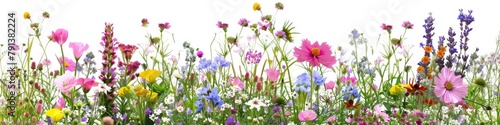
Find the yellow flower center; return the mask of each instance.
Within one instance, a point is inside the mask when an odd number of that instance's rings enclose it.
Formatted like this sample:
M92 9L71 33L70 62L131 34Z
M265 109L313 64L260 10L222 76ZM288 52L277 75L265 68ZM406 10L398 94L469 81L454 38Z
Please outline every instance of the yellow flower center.
M445 88L448 90L452 90L453 88L453 84L451 82L447 81L445 84Z
M65 61L64 62L64 66L67 67L69 66L69 63Z
M315 47L311 49L311 54L313 54L315 56L319 56L320 54L320 49L316 47Z

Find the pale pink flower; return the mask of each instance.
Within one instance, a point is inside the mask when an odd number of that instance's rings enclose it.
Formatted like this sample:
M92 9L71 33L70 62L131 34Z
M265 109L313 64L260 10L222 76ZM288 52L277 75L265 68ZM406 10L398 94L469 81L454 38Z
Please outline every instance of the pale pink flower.
M76 84L76 81L74 76L70 73L66 73L66 74L59 76L56 77L54 81L54 82L59 90L62 92L66 92L73 88Z
M384 106L376 105L374 107L375 112L375 116L378 116L383 118L385 122L387 122L391 119L389 119L389 115L384 112L386 109Z
M269 80L273 82L276 82L279 77L280 73L279 70L278 70L275 68L269 68L271 69L266 69L265 71Z
M53 30L52 33L52 37L55 42L62 46L67 40L68 38L68 31L65 29L58 29L54 32Z
M83 52L87 50L90 47L88 46L90 45L79 42L70 42L69 45L69 47L73 49L73 53L76 59L78 59L82 56Z
M66 57L65 56L64 61L63 63L63 58L61 57L59 57L59 61L65 68L65 70L70 71L75 71L75 69L76 65L74 61Z
M325 122L328 123L332 123L335 119L336 121L336 117L334 116L332 116L328 118Z
M42 60L41 64L45 66L47 66L51 64L51 61L47 59L43 59L45 60Z
M234 86L238 86L241 90L244 89L244 83L243 82L238 79L240 78L234 77L230 77L228 80L228 81L230 84L230 85Z
M462 77L460 76L455 75L455 73L446 67L442 69L440 74L436 78L435 76L434 85L434 92L438 98L439 96L443 102L448 103L456 103L462 100L467 95L468 91L467 92L468 84L464 83Z
M325 89L328 90L332 90L335 86L335 82L331 81L329 81L329 82L325 84Z
M316 42L312 44L311 43L308 39L304 39L300 48L294 48L294 56L297 57L297 62L302 62L307 61L312 66L318 66L321 64L328 68L332 68L333 66L336 62L336 57L332 55L331 47L325 42L324 42L320 44Z
M316 119L317 115L313 110L307 110L300 112L298 115L298 117L301 122L312 121Z

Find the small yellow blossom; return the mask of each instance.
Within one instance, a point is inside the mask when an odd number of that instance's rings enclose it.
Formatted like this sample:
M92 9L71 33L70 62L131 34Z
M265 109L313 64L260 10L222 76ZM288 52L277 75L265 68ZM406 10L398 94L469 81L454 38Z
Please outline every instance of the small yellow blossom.
M139 74L139 77L146 79L149 82L147 83L151 83L155 82L156 78L161 74L161 71L148 69L144 71Z
M118 91L118 95L122 97L126 96L132 93L132 88L133 90L132 86L123 86L125 87L121 87Z
M25 20L26 19L30 19L31 17L30 13L29 12L25 12L23 16Z
M64 113L59 109L58 108L54 108L50 110L49 110L44 114L48 116L55 122L59 122L64 116Z
M254 11L258 11L259 10L260 12L261 8L261 5L259 3L255 2L253 5L253 9Z
M155 103L158 99L158 93L151 91L152 92L148 92L146 96L147 97L149 97L150 101L151 102Z
M146 89L141 89L143 90L137 91L136 90L135 95L139 97L145 96L146 94L150 92L150 91Z
M405 93L406 91L406 90L403 86L402 84L396 84L392 86L389 91L391 95L401 95Z

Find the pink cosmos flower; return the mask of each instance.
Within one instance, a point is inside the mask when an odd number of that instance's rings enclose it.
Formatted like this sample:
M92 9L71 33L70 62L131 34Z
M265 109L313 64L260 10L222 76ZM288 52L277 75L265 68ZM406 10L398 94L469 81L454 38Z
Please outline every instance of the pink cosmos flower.
M73 88L76 84L76 82L75 78L72 74L68 73L65 74L57 77L56 78L54 81L54 83L56 83L57 88L62 92L66 92Z
M329 82L325 84L325 89L328 90L332 90L335 86L335 82L331 81L329 81Z
M237 86L241 89L244 89L244 83L237 78L235 77L230 77L228 80L228 82L231 83L229 84L233 86Z
M84 91L90 91L91 88L95 86L99 86L98 85L94 80L95 79L87 78L80 78L76 80L77 85L81 85L84 89Z
M269 68L271 69L266 69L265 71L269 80L273 82L276 82L280 74L279 70L278 70L275 68Z
M55 42L62 46L67 40L68 38L68 31L65 29L58 29L54 32L53 30L52 33L52 37Z
M70 59L65 57L64 59L64 63L62 57L59 57L59 62L61 62L61 63L65 68L67 71L75 71L75 67L76 65L74 61Z
M391 31L393 27L391 26L393 25L388 25L384 23L381 25L381 27L383 30L387 30L389 33Z
M374 108L375 112L375 116L378 116L383 118L385 122L387 122L391 119L389 119L389 115L384 112L386 109L385 107L379 105L375 105Z
M61 110L63 109L66 103L64 99L65 98L59 97L58 101L55 106L55 108L57 108Z
M87 50L89 47L89 45L87 44L84 45L83 43L79 42L70 42L69 45L69 47L73 49L73 53L76 59L78 59L82 56L83 52Z
M335 119L336 121L336 117L334 116L332 116L328 118L325 122L328 123L332 123Z
M328 68L332 68L333 66L336 62L336 57L332 56L332 52L330 49L331 47L325 42L321 43L321 45L317 42L316 41L313 45L308 39L304 39L303 41L302 39L302 46L299 48L294 48L294 56L297 57L297 62L302 62L307 61L312 66L318 66L321 64L327 67Z
M467 95L468 91L467 92L468 84L464 83L462 78L459 76L455 75L455 73L446 67L442 69L440 74L436 77L434 82L435 86L434 92L436 96L440 97L443 102L448 103L456 103L462 100Z
M47 59L43 59L45 60L42 60L41 64L45 66L47 66L51 64L51 61Z
M307 110L300 112L298 115L298 117L301 122L312 121L316 119L317 115L313 110Z
M275 35L279 38L286 38L286 33L284 31L280 30L276 32Z

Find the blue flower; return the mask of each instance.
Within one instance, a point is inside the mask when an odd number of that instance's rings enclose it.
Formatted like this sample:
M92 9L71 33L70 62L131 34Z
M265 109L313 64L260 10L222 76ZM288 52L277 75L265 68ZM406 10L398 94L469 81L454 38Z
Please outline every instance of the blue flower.
M356 87L352 85L348 85L350 86L345 86L342 91L343 93L343 100L346 101L351 99L352 96L354 99L358 98L359 100L360 96L360 95Z
M230 62L227 61L223 58L225 57L219 56L215 58L215 63L219 65L217 66L224 67L222 68L227 67L230 65Z
M220 97L218 93L218 88L213 88L212 90L207 97L207 99L212 101L214 105L216 105L220 108L222 108L222 106L224 103L222 99Z
M297 80L295 84L298 86L299 85L303 85L303 84L307 85L310 84L310 76L306 73L304 73L300 75L297 77Z
M202 100L203 98L201 95L199 98L195 103L196 107L197 107L196 112L198 113L202 111L203 109L204 104L203 104Z
M313 77L315 84L319 86L324 84L326 80L326 77L322 77L320 73L316 71L313 72Z

